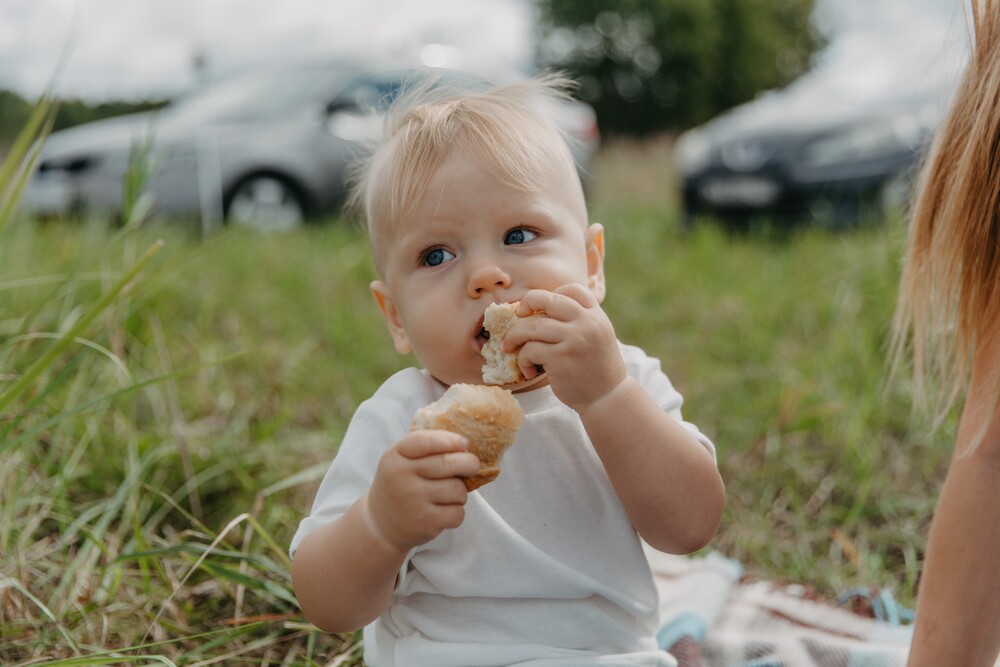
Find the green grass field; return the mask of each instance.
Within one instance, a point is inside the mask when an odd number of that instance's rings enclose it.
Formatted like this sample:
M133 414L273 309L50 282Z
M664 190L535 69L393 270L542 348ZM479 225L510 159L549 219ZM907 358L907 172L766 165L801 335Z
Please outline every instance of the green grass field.
M279 238L232 231L204 240L168 224L113 230L100 222L36 224L14 218L0 239L0 664L360 665L358 636L331 637L310 629L291 595L286 548L355 407L391 372L413 361L395 354L367 291L374 274L365 237L339 220ZM911 415L908 377L886 377L886 337L894 303L904 231L900 220L843 232L728 235L709 224L681 234L665 142L607 146L596 164L591 216L607 230L609 296L605 304L621 338L657 356L686 399L685 414L715 439L729 500L714 548L741 561L748 576L801 583L825 598L856 586L885 588L912 605L928 522L950 452L950 429L931 435L928 421ZM152 248L154 255L125 287L116 284Z

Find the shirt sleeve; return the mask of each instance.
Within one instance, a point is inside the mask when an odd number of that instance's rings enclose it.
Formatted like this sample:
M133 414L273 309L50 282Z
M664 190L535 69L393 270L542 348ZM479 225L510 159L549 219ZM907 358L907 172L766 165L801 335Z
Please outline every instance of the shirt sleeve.
M306 536L318 527L334 522L368 491L383 453L406 434L413 415L417 408L435 399L432 381L414 368L395 375L373 396L360 405L352 418L335 457L321 483L308 516L300 522L289 549L292 556Z
M675 389L667 375L663 371L659 360L648 355L638 347L620 344L621 349L629 374L635 377L659 406L676 420L702 444L717 461L715 444L696 425L684 419L682 413L683 396Z

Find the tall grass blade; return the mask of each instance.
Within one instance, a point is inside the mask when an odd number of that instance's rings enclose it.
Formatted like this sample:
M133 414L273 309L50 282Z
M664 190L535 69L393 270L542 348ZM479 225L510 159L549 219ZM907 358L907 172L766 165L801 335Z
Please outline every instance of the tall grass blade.
M9 171L9 174L0 173L0 230L0 237L7 227L30 179L45 141L52 129L58 112L58 105L45 98L33 111L33 115L39 111L44 111L43 124L33 139L28 133L31 128L30 124L19 135L11 154L2 166L0 171ZM29 156L26 161L18 144L23 136L31 147Z
M297 608L298 602L291 590L266 579L262 579L206 561L201 566L207 571L213 574L213 578L227 580L251 590L266 593L285 602Z
M124 378L131 380L131 373L125 363L109 349L95 342L85 338L76 338L73 343L93 350L108 359L111 364L118 368ZM57 340L61 338L61 334L47 333L34 333L15 336L7 340L5 344L11 344L27 340L38 340L42 339Z
M89 529L89 540L80 548L70 564L65 567L63 576L58 586L53 591L50 604L54 607L59 604L62 612L71 607L77 597L77 592L89 579L91 573L95 566L102 551L94 545L101 542L112 528L115 520L123 515L123 508L132 493L139 489L151 469L169 454L169 448L161 447L147 452L134 466L119 486L115 494L100 505L99 517L95 525ZM65 542L71 531L67 529L62 537Z
M237 527L244 522L251 518L249 514L243 513L231 520L218 536L213 541L209 548L188 570L174 588L170 595L162 602L156 615L148 627L143 641L149 636L153 628L165 611L167 607L173 600L181 588L193 574L197 571L208 556L224 539L229 532Z
M154 200L153 194L145 189L156 167L156 161L153 154L154 140L153 130L151 128L149 132L144 138L133 141L130 150L129 159L123 186L123 210L122 215L123 225L125 229L136 227L148 219L153 210Z
M160 249L164 246L162 241L157 241L149 249L117 283L85 312L32 366L27 369L15 383L0 394L0 417L4 414L18 397L61 355L100 314L105 311L132 282Z
M22 595L33 603L42 613L56 628L62 636L70 648L76 653L80 652L79 647L67 630L59 623L57 618L49 608L38 597L33 594L17 580L6 578L0 581L0 591L6 588L11 588L18 591Z
M18 134L3 164L0 164L0 236L2 236L21 196L45 141L50 133L55 122L59 106L52 93L72 51L74 33L70 32L70 38L65 41L53 74L47 87L36 102L28 121ZM74 25L78 14L79 6L74 6L73 19ZM29 160L24 159L30 154Z
M149 558L161 558L166 556L185 555L196 556L200 561L209 555L218 560L226 560L234 562L245 562L262 570L287 577L287 568L277 566L275 562L261 555L227 550L214 550L199 544L182 544L161 548L138 551L119 555L114 562L125 562Z
M108 654L106 655L94 655L36 663L40 667L87 667L105 665L140 664L155 662L171 667L178 667L177 663L161 655L149 655L131 656L116 654Z
M24 166L24 159L34 145L44 140L47 135L45 128L51 126L58 111L58 104L53 101L49 90L41 95L34 107L27 123L17 136L4 162L0 167L0 194L5 194L15 179L17 171Z
M110 393L97 397L73 407L66 407L57 414L10 439L0 442L0 453L24 442L30 441L49 428L68 418L82 414L102 404L123 396L133 394L141 389L159 384L168 380L191 375L210 366L224 364L229 361L242 357L247 353L238 353L215 360L211 363L207 362L194 367L177 371L148 379Z

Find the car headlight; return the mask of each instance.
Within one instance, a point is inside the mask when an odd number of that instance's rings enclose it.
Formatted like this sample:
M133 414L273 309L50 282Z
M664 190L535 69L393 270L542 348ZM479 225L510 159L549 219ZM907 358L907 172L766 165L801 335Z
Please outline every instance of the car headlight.
M39 162L38 171L42 173L53 172L62 172L74 176L80 176L97 168L101 162L101 156L93 153L67 156L44 158Z
M831 167L845 164L858 163L916 151L924 141L930 130L929 125L918 114L906 113L880 119L851 127L815 141L806 146L802 157L806 166L813 168Z
M673 156L675 163L682 174L692 174L703 170L709 165L711 154L711 142L702 130L692 129L682 134L675 143Z

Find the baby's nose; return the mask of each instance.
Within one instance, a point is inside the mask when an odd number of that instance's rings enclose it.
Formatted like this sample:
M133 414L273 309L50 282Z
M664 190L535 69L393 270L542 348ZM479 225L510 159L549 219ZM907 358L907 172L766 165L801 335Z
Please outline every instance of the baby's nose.
M494 263L485 263L475 268L475 269L470 275L468 290L469 296L476 297L510 285L510 276L499 266Z

